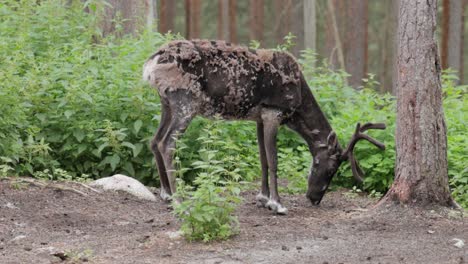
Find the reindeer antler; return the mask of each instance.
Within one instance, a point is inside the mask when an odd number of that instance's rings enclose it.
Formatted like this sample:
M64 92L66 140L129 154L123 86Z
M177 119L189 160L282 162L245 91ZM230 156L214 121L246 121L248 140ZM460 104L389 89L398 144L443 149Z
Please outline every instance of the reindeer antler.
M353 175L358 182L363 182L363 171L359 166L355 158L353 153L354 147L359 140L364 139L370 142L382 150L385 150L385 145L373 138L366 134L363 134L366 130L371 129L385 129L386 125L382 123L367 123L362 126L358 122L355 132L352 137L346 149L342 153L342 157L344 160L349 159Z

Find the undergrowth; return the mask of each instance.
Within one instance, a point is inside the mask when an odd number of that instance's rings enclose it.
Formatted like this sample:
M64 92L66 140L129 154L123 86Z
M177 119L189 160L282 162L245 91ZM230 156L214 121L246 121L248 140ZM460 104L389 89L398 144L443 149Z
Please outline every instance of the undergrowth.
M85 1L94 10L93 14L84 12L81 1L73 1L71 7L59 0L29 1L0 1L0 176L19 175L53 178L98 178L118 173L130 175L148 185L158 184L158 175L149 143L158 126L160 115L159 99L155 91L141 81L142 64L161 45L179 36L142 32L136 36L102 37L95 16L100 12L99 1ZM315 96L337 134L343 147L349 141L357 122L385 122L388 128L383 131L370 131L371 135L386 144L387 149L383 152L366 142L361 142L356 146L355 155L366 173L366 179L360 189L369 192L384 193L392 182L395 158L395 97L374 92L378 85L370 75L361 91L355 90L345 84L346 73L330 71L326 64L317 63L312 52L306 50L300 58L304 74ZM466 86L455 86L451 73L445 73L443 77L444 107L448 131L448 156L450 183L455 199L468 208L468 172L466 168L467 146L466 131L467 117ZM254 181L260 174L255 124L251 122L224 122L215 126L219 131L221 146L213 142L217 161L221 161L226 171L235 172L245 181ZM288 179L288 185L283 191L304 194L311 157L302 139L287 129L281 128L278 137L279 177ZM189 183L199 176L207 170L197 165L196 161L209 162L200 150L205 143L198 139L207 133L205 129L212 121L196 118L179 142L178 158L181 168L185 168L180 177ZM352 187L356 185L348 164L343 164L334 179L332 186ZM277 49L287 49L293 41L291 36ZM228 174L215 172L211 177L222 180Z

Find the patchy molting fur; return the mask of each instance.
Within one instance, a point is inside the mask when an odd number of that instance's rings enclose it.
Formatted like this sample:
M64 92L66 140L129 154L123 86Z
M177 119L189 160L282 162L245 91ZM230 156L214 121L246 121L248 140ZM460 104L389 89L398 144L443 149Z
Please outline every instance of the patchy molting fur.
M262 107L284 110L286 115L291 113L301 104L300 75L300 69L294 58L289 53L263 49L253 50L243 46L235 45L221 41L193 40L194 41L181 40L168 43L159 49L144 65L144 79L150 82L152 86L157 87L160 96L164 98L177 91L183 91L192 97L192 102L196 103L194 109L195 113L207 117L220 116L226 119L258 119Z

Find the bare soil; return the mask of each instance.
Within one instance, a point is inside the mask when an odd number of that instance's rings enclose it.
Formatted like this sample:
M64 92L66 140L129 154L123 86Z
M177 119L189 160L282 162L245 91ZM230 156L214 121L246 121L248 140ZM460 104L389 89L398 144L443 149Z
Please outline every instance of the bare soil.
M319 207L312 206L303 195L283 195L283 202L289 210L288 216L277 216L267 209L255 207L255 191L242 193L245 201L237 212L240 223L240 234L227 241L206 244L199 242L191 243L176 234L179 226L167 204L161 201L156 202L142 201L124 193L105 192L97 193L76 183L18 183L13 179L2 179L0 183L0 263L197 263L380 263L464 263L468 262L467 245L456 247L454 237L468 242L468 226L462 212L440 208L410 209L400 206L375 209L376 200L361 196L352 198L346 190L328 193Z

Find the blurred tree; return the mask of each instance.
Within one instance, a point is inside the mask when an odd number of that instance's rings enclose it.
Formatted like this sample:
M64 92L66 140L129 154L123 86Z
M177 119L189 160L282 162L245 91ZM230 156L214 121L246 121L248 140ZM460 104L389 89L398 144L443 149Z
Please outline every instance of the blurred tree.
M175 22L176 12L176 5L175 1L171 0L160 0L159 17L159 26L158 28L160 33L166 33L170 31L175 33L174 20Z
M367 71L367 50L368 45L367 41L368 37L368 0L347 0L346 3L346 28L345 26L346 33L343 39L344 47L343 46L344 51L346 71L351 75L348 79L349 84L355 88L362 86L362 79L365 78Z
M304 26L305 28L304 19L304 2L301 0L292 0L291 13L292 18L291 21L291 27L290 32L295 36L294 40L295 44L290 51L297 57L299 57L302 50L304 50Z
M449 68L454 69L460 78L462 74L463 44L463 4L462 0L443 0L443 9L442 32L442 46L441 50L442 66L444 69Z
M288 35L291 30L291 16L292 4L292 0L274 0L273 3L274 7L275 19L273 25L274 25L273 30L275 38L277 44L283 43L283 38Z
M262 0L250 0L250 6L249 15L250 15L249 19L250 39L259 41L260 43L263 42L264 30L264 1Z
M344 1L334 0L327 0L327 12L326 21L324 25L325 29L325 52L324 56L327 56L331 69L345 69L344 50L343 52L342 37L343 33L339 30L343 31L345 24L343 20L345 11Z
M381 85L380 87L380 91L395 94L394 84L394 80L396 77L395 73L396 61L396 53L398 40L398 36L397 32L398 28L398 6L399 0L386 0L382 2L385 11L384 15L383 28L382 32L383 36L381 39L380 49L381 61L381 65L378 78Z
M222 39L236 44L237 40L236 11L236 0L219 0L218 5L218 39Z
M200 26L201 4L201 0L185 0L185 14L186 14L185 18L186 24L185 29L186 27L185 33L186 39L191 39L200 38Z
M145 26L153 29L154 23L156 16L156 0L136 0L132 1L120 0L109 0L106 2L110 5L105 5L105 8L101 23L103 35L114 34L118 36L126 34L134 34L142 30Z
M317 36L316 27L316 0L303 0L304 14L303 13L304 23L304 47L310 49L315 50L313 51L317 52L316 45L316 34Z
M396 201L401 203L423 205L430 204L451 205L455 204L451 196L448 181L447 144L446 127L442 105L441 70L435 36L437 5L437 0L401 0L399 12L398 88L397 93L397 116L396 143L397 159L394 183L382 201Z

